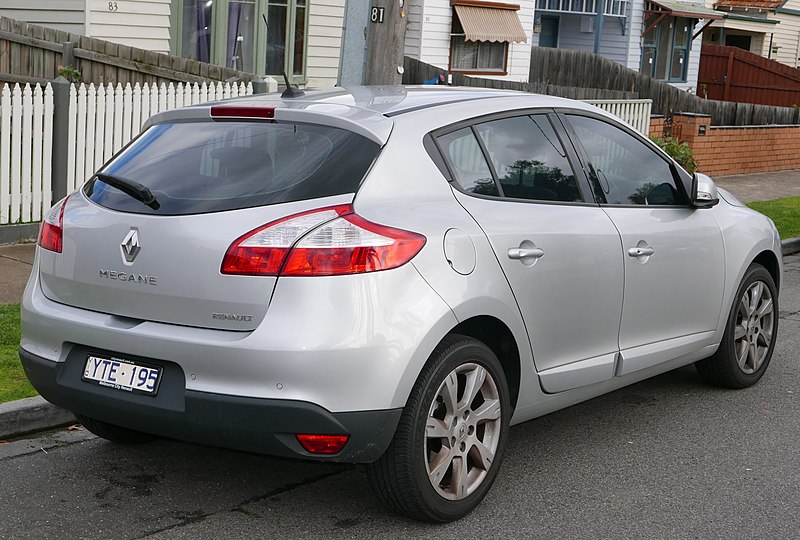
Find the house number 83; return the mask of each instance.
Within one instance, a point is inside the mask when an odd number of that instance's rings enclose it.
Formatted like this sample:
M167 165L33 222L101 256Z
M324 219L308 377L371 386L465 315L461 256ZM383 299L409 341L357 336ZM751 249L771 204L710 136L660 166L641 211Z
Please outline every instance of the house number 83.
M113 12L119 11L118 10L118 6L117 2L108 2L108 11Z

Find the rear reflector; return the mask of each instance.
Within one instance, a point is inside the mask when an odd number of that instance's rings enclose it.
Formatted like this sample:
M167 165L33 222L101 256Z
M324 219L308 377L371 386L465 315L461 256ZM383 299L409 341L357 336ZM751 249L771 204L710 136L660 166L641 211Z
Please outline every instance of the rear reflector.
M229 248L223 260L221 270L223 274L278 276L328 276L364 273L396 268L411 260L425 245L426 237L411 232L373 223L353 213L350 205L324 208L290 216L255 229L236 240Z
M214 118L261 118L270 119L274 118L275 109L270 107L233 106L211 106L211 116Z
M41 225L37 242L40 247L58 253L62 253L63 231L63 217L66 204L70 196L66 196L62 201L51 208Z
M349 439L349 435L328 435L306 434L297 434L296 438L307 452L314 454L335 454L341 451Z

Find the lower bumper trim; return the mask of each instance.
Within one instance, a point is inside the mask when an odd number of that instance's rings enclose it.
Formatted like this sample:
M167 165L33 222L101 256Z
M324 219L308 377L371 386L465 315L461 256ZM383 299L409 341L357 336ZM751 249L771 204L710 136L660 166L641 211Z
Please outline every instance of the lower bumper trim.
M34 387L47 401L75 413L116 425L164 437L202 444L282 457L352 463L371 463L381 456L393 438L402 409L333 413L313 403L291 400L265 399L214 394L185 389L185 379L180 367L174 364L165 367L165 372L171 372L170 383L161 385L157 396L131 394L80 381L86 349L78 346L64 362L52 362L20 348L19 353L26 374ZM351 437L341 453L330 456L310 454L296 440L296 433L329 434L346 434Z

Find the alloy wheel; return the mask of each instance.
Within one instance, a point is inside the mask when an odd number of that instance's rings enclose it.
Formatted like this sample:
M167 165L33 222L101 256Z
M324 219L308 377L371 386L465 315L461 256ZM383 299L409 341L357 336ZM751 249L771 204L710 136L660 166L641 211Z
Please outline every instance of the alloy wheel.
M497 385L490 373L481 365L474 363L465 363L452 370L443 381L436 392L426 420L425 435L425 451L427 471L430 482L439 495L449 500L461 500L474 492L483 481L492 465L499 446L502 415L501 403Z
M773 336L774 322L774 302L769 288L761 281L755 281L743 294L739 303L734 338L736 356L739 366L744 373L751 374L758 370L768 355Z

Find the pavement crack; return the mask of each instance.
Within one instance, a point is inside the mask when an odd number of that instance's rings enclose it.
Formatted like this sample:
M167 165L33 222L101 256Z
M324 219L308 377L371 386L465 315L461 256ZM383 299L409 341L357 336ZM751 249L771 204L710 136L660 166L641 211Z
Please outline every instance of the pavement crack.
M32 267L32 263L28 261L14 257L9 256L0 254L0 258L6 259L25 264Z
M205 513L201 511L183 511L171 512L164 517L172 517L179 522L144 533L142 536L137 537L136 540L141 540L165 532L173 530L204 521L206 519L215 515L230 512L237 512L251 515L252 513L246 510L245 507L291 491L301 487L319 482L326 479L347 472L354 467L346 467L341 470L325 473L295 482L288 483L271 490L264 494L252 497L226 510Z

